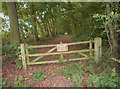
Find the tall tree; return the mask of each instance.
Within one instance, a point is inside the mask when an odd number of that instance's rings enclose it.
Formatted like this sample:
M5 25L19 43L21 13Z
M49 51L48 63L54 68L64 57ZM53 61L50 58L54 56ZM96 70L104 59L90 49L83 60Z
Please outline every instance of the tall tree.
M31 21L33 28L32 27L35 38L36 43L39 39L38 36L37 25L36 24L37 20L36 22L37 18L36 20L37 16L36 13L36 9L33 2L32 4L31 2L30 6L31 12Z
M74 33L75 31L74 30L76 29L76 25L75 21L76 23L74 16L73 15L75 14L70 14L72 13L69 14L71 18L71 22L72 34L75 35ZM74 9L71 2L69 1L71 0L68 0L68 10L70 11L74 10Z
M16 43L20 43L19 29L18 20L17 11L16 7L16 3L14 2L7 2L8 13L9 17L10 25L10 43L12 44Z

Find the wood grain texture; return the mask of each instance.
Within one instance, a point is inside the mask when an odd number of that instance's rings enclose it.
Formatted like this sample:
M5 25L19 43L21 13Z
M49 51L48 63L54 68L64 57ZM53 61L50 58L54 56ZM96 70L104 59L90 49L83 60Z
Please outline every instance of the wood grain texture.
M25 53L24 44L21 44L21 51L22 61L23 67L26 71L27 68L26 61L25 55L26 57Z

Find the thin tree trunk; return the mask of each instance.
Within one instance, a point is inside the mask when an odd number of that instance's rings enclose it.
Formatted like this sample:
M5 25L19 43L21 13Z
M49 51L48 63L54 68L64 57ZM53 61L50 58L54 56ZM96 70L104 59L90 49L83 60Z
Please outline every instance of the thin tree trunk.
M36 42L39 40L38 35L37 27L35 23L34 28L35 41ZM36 24L36 18L34 16L34 21Z
M115 32L114 27L111 22L112 18L111 18L107 21L109 21L108 27L109 27L111 37L112 43L112 55L116 57L118 56L118 45L117 41L115 37ZM106 7L107 11L107 15L110 15L111 12L109 4L107 4Z
M38 25L41 30L40 30L42 34L39 35L42 35L44 38L46 34L44 27L44 25L39 25L45 22L44 21L41 14L40 16L38 12L38 15L41 20L41 22L37 21Z
M104 21L103 22L106 32L108 40L108 41L110 48L109 57L112 53L112 44L110 39L110 35L109 35L107 26Z
M52 29L52 33L51 33L53 37L55 37L55 33L56 23L56 18L54 19L53 19L52 23L53 21Z
M10 25L10 42L11 44L20 43L20 36L19 31L18 18L17 14L16 3L14 2L7 2L8 13L9 17Z
M49 37L49 32L47 28L47 24L45 24L44 27L46 35L44 36Z
M74 20L76 20L73 15L69 16L71 17L71 21L70 22L72 31L73 37L75 35L76 23L76 21ZM70 11L74 9L70 1L71 0L68 0L68 5L69 9L68 10Z
M47 25L47 27L49 35L48 38L50 36L51 38L51 33L50 22L48 22Z
M39 39L38 36L38 33L36 23L36 19L35 14L34 5L33 4L30 6L31 10L31 21L33 28L33 29L35 40L36 43Z

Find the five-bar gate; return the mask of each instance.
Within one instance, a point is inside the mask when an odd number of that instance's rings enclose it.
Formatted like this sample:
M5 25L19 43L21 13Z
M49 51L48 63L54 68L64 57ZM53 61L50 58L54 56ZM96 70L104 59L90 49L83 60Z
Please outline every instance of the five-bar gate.
M21 49L21 55L18 56L21 57L22 57L22 62L24 70L25 69L27 69L27 65L39 64L52 63L59 63L59 60L48 61L44 61L38 62L37 61L43 57L49 55L55 55L59 54L61 58L62 63L63 62L65 62L68 60L62 60L63 58L63 54L77 53L85 57L79 58L69 59L69 61L73 61L80 60L89 59L89 57L94 58L96 61L97 63L102 56L102 39L100 37L96 37L94 40L86 41L79 42L69 43L62 43L62 42L59 44L43 45L34 46L30 46L22 44L21 44L19 48ZM89 49L80 50L68 51L68 46L71 45L76 45L78 44L89 44ZM45 47L54 47L45 53L31 54L29 54L29 50L27 49L36 48L42 48ZM33 60L31 61L30 62L29 58L30 57L38 57ZM89 55L87 55L83 52L89 52ZM52 52L52 51L56 50L54 49L57 49L57 52ZM94 44L94 47L91 46ZM91 54L94 53L94 56Z

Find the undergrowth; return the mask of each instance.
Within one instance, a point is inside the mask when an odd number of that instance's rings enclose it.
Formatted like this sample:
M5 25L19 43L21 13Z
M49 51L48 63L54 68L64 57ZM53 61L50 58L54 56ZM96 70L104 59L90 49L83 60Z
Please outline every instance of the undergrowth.
M73 81L71 85L71 87L81 87L85 86L83 84L84 77L86 77L87 87L94 87L92 86L97 87L118 87L120 84L120 82L118 81L120 78L116 70L116 68L112 68L111 66L117 67L118 66L116 62L112 60L108 57L103 57L103 59L98 63L96 63L94 59L90 59L87 61L85 62L89 65L85 66L80 60L80 62L75 64L76 63L72 63L66 66L64 67L66 68L61 69L61 73L63 73L66 79L67 79L71 78Z
M3 45L2 48L2 56L3 54L2 58L3 60L6 59L13 60L20 54L20 50L18 48L19 44L9 44L7 45Z
M46 77L46 75L44 75L44 71L40 70L34 70L34 74L35 73L31 78L37 81L42 80L44 80Z
M15 68L20 69L22 68L21 58L17 58L18 56L19 54L20 56L20 49L18 49L19 45L20 44L9 44L7 45L3 45L2 48L2 60L7 60L5 59L10 60L14 61L12 63L12 64L16 64L18 66ZM4 61L2 61L2 65L5 65L6 67L6 62Z

